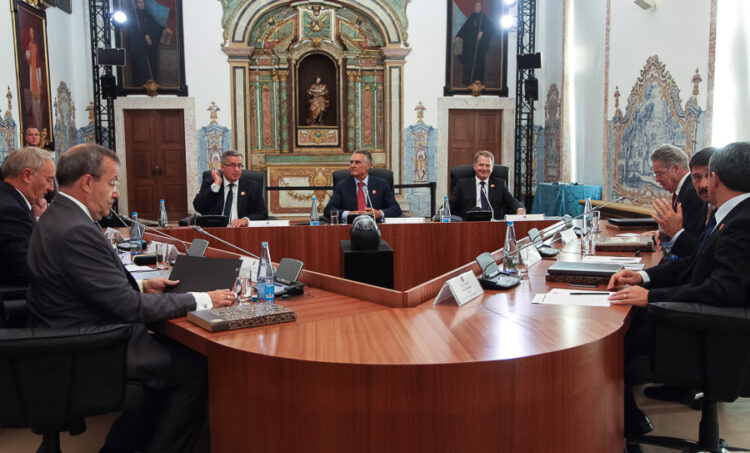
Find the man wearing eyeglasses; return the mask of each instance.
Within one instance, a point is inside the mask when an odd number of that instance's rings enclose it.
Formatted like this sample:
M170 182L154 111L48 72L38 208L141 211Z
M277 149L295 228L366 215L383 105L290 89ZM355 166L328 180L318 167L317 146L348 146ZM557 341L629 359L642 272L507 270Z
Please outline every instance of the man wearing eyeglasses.
M658 215L660 210L669 209L674 212L682 212L682 229L696 237L700 236L704 228L706 216L706 204L697 194L690 176L687 155L680 149L672 145L664 144L653 151L650 157L655 181L671 194L671 199L654 199L654 213ZM672 237L660 230L659 237L660 242L670 241Z
M250 220L266 220L267 212L262 193L262 188L255 182L251 180L249 174L243 174L242 154L232 150L228 150L221 155L221 171L215 170L204 172L202 185L193 202L194 210L203 215L225 215L228 219L230 227L238 227L247 226Z

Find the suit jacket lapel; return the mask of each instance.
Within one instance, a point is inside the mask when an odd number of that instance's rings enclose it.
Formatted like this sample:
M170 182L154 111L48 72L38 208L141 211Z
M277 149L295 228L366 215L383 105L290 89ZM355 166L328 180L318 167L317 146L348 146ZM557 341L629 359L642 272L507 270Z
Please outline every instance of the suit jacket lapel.
M721 222L716 225L713 230L702 249L698 252L693 254L689 264L680 275L678 281L682 282L688 280L692 272L692 270L695 266L699 256L708 251L712 251L712 244L722 233L722 231L725 226L730 220L744 209L746 209L745 205L749 200L745 200L733 209L723 218Z

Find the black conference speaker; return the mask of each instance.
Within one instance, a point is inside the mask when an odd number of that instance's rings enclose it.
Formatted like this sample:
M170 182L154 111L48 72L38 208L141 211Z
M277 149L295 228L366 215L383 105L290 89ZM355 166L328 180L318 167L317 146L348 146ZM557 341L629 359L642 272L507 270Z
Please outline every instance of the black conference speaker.
M97 64L100 65L125 66L126 62L126 54L124 48L97 48Z
M532 77L524 81L524 95L527 100L534 100L534 101L538 100L538 80Z
M101 96L108 99L113 99L117 98L117 90L116 79L114 75L110 74L103 74L100 79L101 92Z
M531 54L523 54L517 55L517 69L537 69L541 68L541 54L538 52Z

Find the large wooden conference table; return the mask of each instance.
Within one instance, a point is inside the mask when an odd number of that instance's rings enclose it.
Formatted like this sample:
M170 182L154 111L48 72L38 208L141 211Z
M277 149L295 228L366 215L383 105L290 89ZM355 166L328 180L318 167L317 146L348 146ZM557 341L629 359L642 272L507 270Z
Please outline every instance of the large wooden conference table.
M207 356L209 371L209 403L212 452L271 451L462 451L623 452L623 343L629 320L629 307L560 306L531 304L532 295L568 285L545 282L546 269L553 261L545 260L529 268L529 278L510 291L487 291L484 296L461 307L431 304L443 281L470 269L478 272L477 265L467 261L452 270L405 291L386 290L305 269L300 279L310 285L303 296L277 302L296 310L297 322L209 334L181 317L163 324L161 331ZM473 231L477 224L428 225L452 230L453 240L435 246L447 254L467 241L464 231ZM579 245L574 243L558 256L564 260L579 260ZM643 258L647 266L659 261L658 253L646 253ZM444 254L430 250L423 259L441 259ZM504 223L486 223L485 229L504 229ZM500 249L501 240L483 250ZM526 229L552 221L519 226ZM321 232L309 227L312 237ZM214 250L215 257L228 253ZM272 252L283 246L271 244Z

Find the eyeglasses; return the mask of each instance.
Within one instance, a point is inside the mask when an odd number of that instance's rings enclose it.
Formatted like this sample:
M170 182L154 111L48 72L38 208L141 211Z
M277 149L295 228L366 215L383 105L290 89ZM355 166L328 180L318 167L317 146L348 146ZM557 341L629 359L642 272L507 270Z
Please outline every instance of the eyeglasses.
M228 167L234 169L241 169L243 168L243 164L239 163L241 164L222 164L222 166Z
M119 186L120 188L119 181L120 180L115 180L108 183L108 184L112 191L113 192L118 191L119 193Z
M658 170L654 171L653 174L655 178L661 177L664 174L673 170L673 168L667 168L669 169Z

